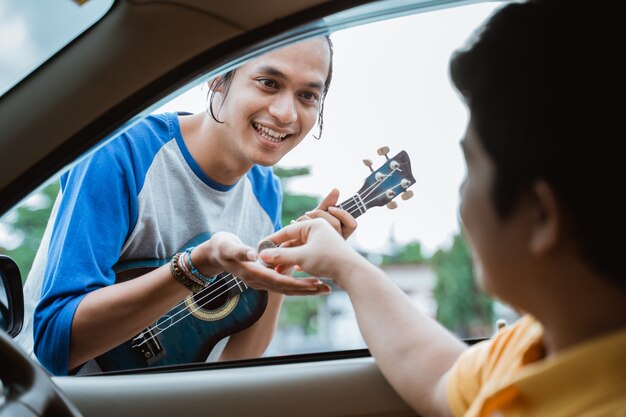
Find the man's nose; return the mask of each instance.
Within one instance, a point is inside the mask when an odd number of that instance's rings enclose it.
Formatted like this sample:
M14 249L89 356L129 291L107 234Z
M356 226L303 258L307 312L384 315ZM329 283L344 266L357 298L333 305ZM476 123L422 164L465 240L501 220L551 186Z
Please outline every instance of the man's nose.
M287 94L280 94L275 96L271 103L269 107L269 113L278 120L282 123L291 123L297 121L297 113L296 104L293 97Z

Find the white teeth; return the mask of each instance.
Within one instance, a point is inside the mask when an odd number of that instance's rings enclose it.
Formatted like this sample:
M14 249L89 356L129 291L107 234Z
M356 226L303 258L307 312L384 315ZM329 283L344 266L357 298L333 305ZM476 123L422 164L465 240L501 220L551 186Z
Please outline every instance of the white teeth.
M254 123L254 126L261 135L269 141L277 143L283 140L283 139L289 135L286 133L280 133L273 130L265 126L261 125L257 123Z

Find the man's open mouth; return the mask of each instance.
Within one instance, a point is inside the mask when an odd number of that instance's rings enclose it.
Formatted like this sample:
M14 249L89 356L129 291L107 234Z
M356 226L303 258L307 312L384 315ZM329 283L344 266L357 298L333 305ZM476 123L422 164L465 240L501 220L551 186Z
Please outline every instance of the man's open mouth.
M281 133L274 130L263 125L257 123L253 123L253 126L260 136L271 142L278 143L282 141L286 138L291 135L287 133Z

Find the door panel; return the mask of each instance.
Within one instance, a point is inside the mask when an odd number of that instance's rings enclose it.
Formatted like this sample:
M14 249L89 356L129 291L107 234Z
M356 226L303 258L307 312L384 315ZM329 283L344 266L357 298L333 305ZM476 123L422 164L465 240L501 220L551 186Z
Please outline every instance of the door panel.
M318 362L185 372L138 375L79 377L58 377L54 379L86 417L97 417L131 415L137 417L218 415L222 417L251 415L279 417L293 417L384 416L416 416L408 406L391 388L378 369L372 357Z

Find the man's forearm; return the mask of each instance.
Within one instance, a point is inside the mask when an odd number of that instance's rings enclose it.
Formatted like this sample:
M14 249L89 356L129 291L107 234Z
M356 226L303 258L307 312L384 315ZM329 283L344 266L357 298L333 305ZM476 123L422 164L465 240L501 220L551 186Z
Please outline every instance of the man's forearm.
M188 290L173 279L168 266L164 266L132 280L102 288L88 294L80 303L77 308L72 322L71 341L68 366L70 370L95 357L111 349L132 337L167 312L183 299L190 294Z

